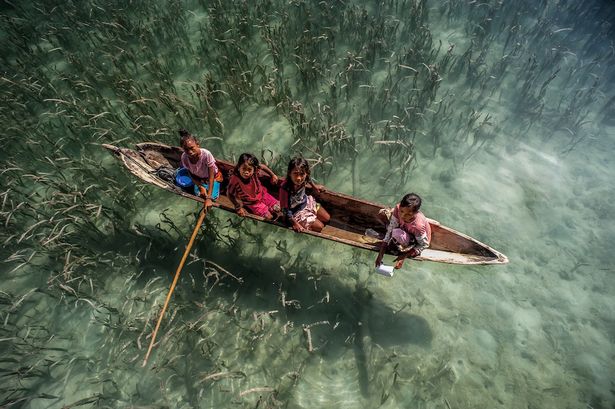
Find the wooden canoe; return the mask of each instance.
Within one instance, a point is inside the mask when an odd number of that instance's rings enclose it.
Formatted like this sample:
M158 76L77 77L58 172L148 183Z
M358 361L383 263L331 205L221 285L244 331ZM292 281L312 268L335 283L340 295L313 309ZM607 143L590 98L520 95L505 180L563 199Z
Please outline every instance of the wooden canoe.
M317 200L331 215L330 223L319 233L309 231L304 233L317 237L377 252L379 240L363 234L369 227L384 235L385 229L377 220L378 211L385 206L355 198L350 196L325 189L318 194ZM508 262L507 257L488 246L470 237L445 226L434 220L429 219L432 231L432 239L430 247L424 250L416 260L421 260L466 265L503 264ZM101 145L112 152L130 172L145 182L192 200L203 202L200 197L185 192L177 186L158 177L155 172L161 166L178 167L182 150L178 147L174 147L158 143L142 143L137 145L135 149L127 149L105 144ZM222 184L220 197L214 206L234 213L234 208L229 198L225 195L229 172L234 168L234 164L223 160L216 161L226 178ZM261 179L272 195L277 196L277 189L271 188L268 176L263 173ZM257 216L247 215L253 219L287 228L285 225L275 222L269 222Z

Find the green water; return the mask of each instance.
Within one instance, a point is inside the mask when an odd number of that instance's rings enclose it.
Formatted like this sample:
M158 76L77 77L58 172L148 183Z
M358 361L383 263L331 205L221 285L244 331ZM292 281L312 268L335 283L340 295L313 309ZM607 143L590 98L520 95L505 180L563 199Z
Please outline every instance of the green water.
M0 406L32 408L92 407L249 408L612 408L615 403L615 322L613 318L615 217L613 202L615 81L615 8L608 1L430 2L423 1L343 2L274 1L230 2L203 1L9 2L0 3L0 115L4 131L0 139L0 274ZM180 127L189 129L218 157L232 160L246 150L257 154L281 176L291 155L302 154L311 161L314 179L332 189L392 206L405 192L414 191L424 197L423 211L430 217L493 246L511 259L506 266L458 266L410 261L390 279L373 274L374 254L247 221L215 209L209 214L180 279L147 367L141 367L156 320L199 209L193 203L136 181L99 145L104 142L128 147L145 140L176 144Z

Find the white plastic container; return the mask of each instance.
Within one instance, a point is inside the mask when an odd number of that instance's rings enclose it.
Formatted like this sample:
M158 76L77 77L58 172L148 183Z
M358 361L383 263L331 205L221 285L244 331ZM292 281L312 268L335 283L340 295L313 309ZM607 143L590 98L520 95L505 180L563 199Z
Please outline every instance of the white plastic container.
M390 266L382 264L376 268L376 272L379 274L389 277L392 277L394 273L394 266Z

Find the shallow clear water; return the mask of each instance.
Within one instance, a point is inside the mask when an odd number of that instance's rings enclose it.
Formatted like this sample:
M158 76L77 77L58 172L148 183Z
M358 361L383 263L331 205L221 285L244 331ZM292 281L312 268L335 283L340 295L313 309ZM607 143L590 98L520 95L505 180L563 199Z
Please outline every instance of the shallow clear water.
M614 7L607 1L478 2L270 2L230 3L196 1L87 3L2 3L0 109L4 131L0 141L0 224L2 289L0 293L0 405L8 407L231 407L346 408L575 407L612 408L615 402L612 244L615 240L613 193L615 128ZM211 212L175 291L147 368L141 366L155 322L196 217L197 205L135 181L98 143L126 146L150 140L176 145L179 127L191 129L216 156L233 159L246 150L258 154L281 175L290 156L299 153L312 160L314 177L332 189L391 205L409 190L422 194L425 214L505 252L511 262L504 266L457 266L411 261L391 279L373 274L373 254L243 220L222 211ZM308 329L314 351L308 351Z

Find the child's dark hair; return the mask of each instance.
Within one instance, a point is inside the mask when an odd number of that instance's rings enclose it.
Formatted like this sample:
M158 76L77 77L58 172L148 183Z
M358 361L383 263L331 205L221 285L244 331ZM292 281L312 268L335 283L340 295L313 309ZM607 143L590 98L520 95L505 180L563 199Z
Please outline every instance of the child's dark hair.
M197 143L198 143L197 139L186 130L186 129L183 128L178 131L180 136L180 146L184 147L184 143L188 141L188 140L192 140Z
M242 153L239 157L237 164L234 170L236 175L239 175L239 169L241 165L245 163L251 166L257 171L259 166L259 162L257 158L253 154L247 153Z
M414 193L409 193L404 196L401 200L399 205L402 207L409 208L412 212L416 212L420 209L422 202L421 198L416 194Z
M307 175L305 181L306 183L311 181L310 174L310 168L309 164L305 158L299 157L295 157L290 160L287 171L287 177L289 181L291 173L294 169L298 169L302 171Z

